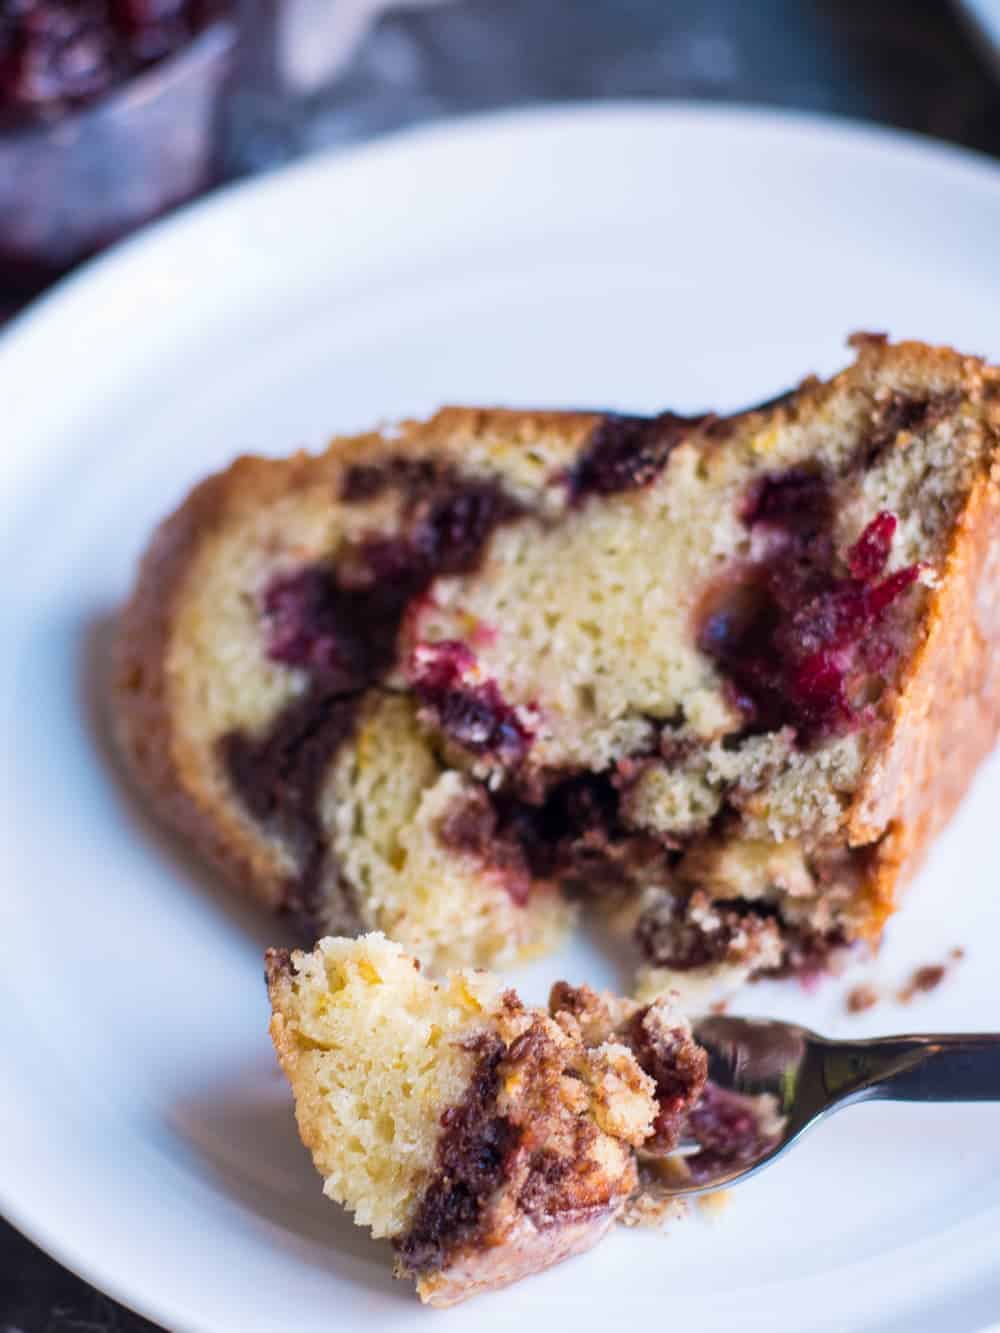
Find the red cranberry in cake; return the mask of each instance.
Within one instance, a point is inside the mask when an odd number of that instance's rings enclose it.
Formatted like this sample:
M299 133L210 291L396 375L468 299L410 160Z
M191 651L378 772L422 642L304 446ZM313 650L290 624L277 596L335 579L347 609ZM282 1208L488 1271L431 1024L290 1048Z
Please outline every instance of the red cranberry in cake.
M781 1124L773 1096L767 1094L755 1097L733 1092L708 1082L686 1119L685 1128L690 1137L699 1145L698 1150L684 1157L684 1167L692 1182L707 1181L717 1177L721 1169L738 1169L756 1160L780 1139Z
M226 8L221 0L6 0L0 12L0 116L51 117L95 99L125 79L183 46L211 17Z
M579 502L591 495L606 496L644 486L655 480L666 463L673 448L694 428L706 419L701 417L686 418L670 412L651 418L606 415L596 428L586 446L568 474L568 488L573 501Z
M446 409L427 422L333 443L321 456L242 460L201 486L155 536L120 628L115 701L124 752L159 808L243 888L308 922L305 930L385 929L432 966L503 962L550 946L578 909L631 919L643 997L676 985L704 994L752 975L817 974L858 941L873 940L993 740L1000 714L1000 580L1000 371L952 350L859 338L856 363L825 384L813 379L766 405L725 418Z
M750 563L707 609L699 641L732 687L732 696L751 727L764 731L793 726L802 745L861 724L868 699L866 690L872 671L885 672L897 646L887 617L895 602L919 579L919 565L911 564L881 578L890 556L896 516L884 510L875 516L845 555L847 574L837 574L832 537L833 511L829 485L821 475L794 470L756 484L744 513L751 532L766 531L765 557Z
M386 636L363 632L373 624L371 615L362 615L358 596L338 587L331 571L318 566L308 566L288 574L276 576L267 587L262 601L267 624L267 653L275 662L306 668L314 679L326 681L344 693L355 692L363 687L381 657L391 659L394 634L391 624Z
M852 578L864 584L870 583L883 574L890 556L893 537L897 526L896 516L883 510L870 522L854 545L847 553L847 563Z
M464 644L453 641L441 641L416 647L409 672L412 688L424 714L429 716L443 735L473 754L490 754L507 768L514 768L530 748L532 733L520 715L503 700L494 680L481 678L475 656Z

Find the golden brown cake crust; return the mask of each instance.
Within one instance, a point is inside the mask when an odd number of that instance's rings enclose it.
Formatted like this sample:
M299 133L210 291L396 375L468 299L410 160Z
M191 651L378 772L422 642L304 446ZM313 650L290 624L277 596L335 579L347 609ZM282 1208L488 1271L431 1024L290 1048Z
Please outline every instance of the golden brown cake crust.
M1000 673L996 666L1000 640L1000 370L949 349L908 343L889 348L880 336L861 334L851 339L863 362L891 358L908 377L925 381L944 378L981 405L994 445L953 529L943 572L927 603L924 640L910 661L890 706L887 730L868 762L847 819L849 843L862 846L880 838L868 875L864 933L874 940L897 905L900 891L919 869L935 836L953 815L978 766L994 746L1000 725Z
M245 486L264 497L279 478L274 469L254 459L239 459L225 472L212 476L195 488L174 513L161 523L143 557L132 596L121 614L113 651L112 678L116 732L120 750L135 780L149 794L154 808L167 825L188 838L229 880L273 908L280 904L281 888L265 859L230 825L225 808L212 808L197 798L178 746L169 689L167 655L176 607L201 540L224 518L230 493ZM289 460L289 473L297 472L302 464L298 458Z
M614 1223L626 1196L613 1204L576 1218L568 1218L553 1226L540 1226L530 1217L521 1214L508 1229L501 1244L482 1248L470 1248L463 1252L441 1272L419 1279L417 1289L422 1301L435 1308L447 1308L478 1294L503 1288L589 1250L602 1238Z
M874 938L897 905L899 892L919 869L935 836L952 816L979 765L993 747L1000 725L1000 494L1000 463L998 459L977 483L955 529L943 579L928 608L925 639L901 686L887 737L871 759L851 814L849 837L863 845L890 829L879 845L871 871L870 908L865 933Z

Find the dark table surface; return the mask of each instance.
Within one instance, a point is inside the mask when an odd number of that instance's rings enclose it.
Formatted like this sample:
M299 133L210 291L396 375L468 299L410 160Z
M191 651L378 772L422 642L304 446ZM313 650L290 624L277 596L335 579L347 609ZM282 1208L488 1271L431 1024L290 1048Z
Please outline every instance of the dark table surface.
M904 127L1000 156L1000 83L949 5L940 0L673 0L465 0L452 6L386 17L371 33L334 89L286 116L280 107L258 108L234 147L233 162L245 172L322 145L353 142L405 125L462 112L549 100L623 97L696 98L807 109ZM155 1327L92 1289L0 1221L0 1333L138 1333ZM11 292L5 306L10 311L17 301ZM0 273L0 310L5 303Z

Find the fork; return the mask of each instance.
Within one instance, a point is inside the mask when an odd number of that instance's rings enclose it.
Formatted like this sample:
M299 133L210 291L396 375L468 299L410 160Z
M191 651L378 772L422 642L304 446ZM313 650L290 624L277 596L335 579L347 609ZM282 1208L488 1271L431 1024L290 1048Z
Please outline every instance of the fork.
M774 1020L713 1015L693 1022L694 1037L709 1053L709 1082L702 1100L690 1114L687 1132L676 1151L676 1165L664 1187L671 1194L694 1194L735 1185L775 1161L809 1129L842 1107L874 1099L928 1102L1000 1101L1000 1034L909 1035L853 1041L829 1040L802 1026Z

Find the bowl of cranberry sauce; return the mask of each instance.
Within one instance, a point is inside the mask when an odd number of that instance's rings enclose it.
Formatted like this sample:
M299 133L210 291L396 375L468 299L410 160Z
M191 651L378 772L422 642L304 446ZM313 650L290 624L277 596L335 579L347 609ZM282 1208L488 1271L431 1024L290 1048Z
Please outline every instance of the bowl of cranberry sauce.
M237 33L226 0L0 0L0 273L5 283L30 287L212 184L217 172L216 136L220 98L232 66Z

